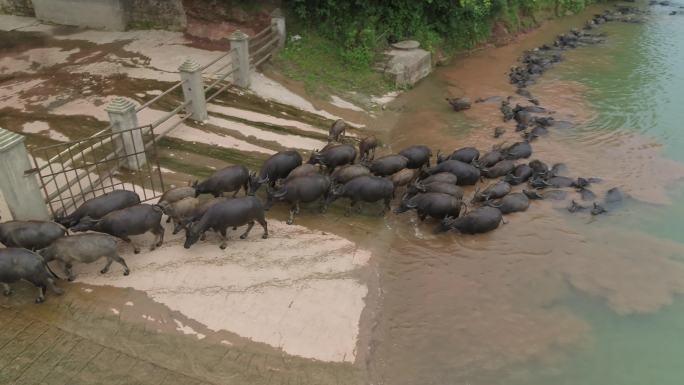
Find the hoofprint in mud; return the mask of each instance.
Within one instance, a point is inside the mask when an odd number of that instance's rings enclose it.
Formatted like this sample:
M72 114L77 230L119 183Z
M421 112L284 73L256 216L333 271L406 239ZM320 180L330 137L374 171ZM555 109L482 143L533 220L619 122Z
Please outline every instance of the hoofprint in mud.
M122 246L123 255L131 270L131 274L125 278L117 265L106 275L99 274L99 264L77 265L74 269L78 282L99 286L103 285L140 290L156 301L204 325L211 331L225 330L279 348L290 354L326 361L351 362L355 360L360 317L364 308L368 287L358 278L370 259L370 252L358 249L350 240L269 219L271 236L265 240L255 234L242 241L234 233L226 250L219 249L213 234L208 236L207 241L195 244L191 253L184 249L182 235L170 236L171 228L167 229L167 242L155 251L134 256L129 248Z

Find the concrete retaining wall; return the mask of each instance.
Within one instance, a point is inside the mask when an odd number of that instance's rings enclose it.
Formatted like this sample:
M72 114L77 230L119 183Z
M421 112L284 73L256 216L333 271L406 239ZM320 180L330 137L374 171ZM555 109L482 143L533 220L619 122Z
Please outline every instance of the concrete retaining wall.
M0 221L5 222L13 219L13 217L6 201L3 195L2 196L2 191L0 191Z
M35 14L33 6L31 0L0 0L0 13L12 14L22 16L34 16Z
M172 30L183 30L186 26L187 22L182 0L128 0L127 7L128 27L132 29L137 29L160 28Z
M122 0L33 0L36 17L41 20L60 24L82 26L99 29L116 30L124 30L126 27L126 14Z
M125 30L129 28L147 29L152 28L161 28L175 30L183 30L186 25L186 15L183 7L182 0L32 0L36 17L41 20L58 24L71 25L110 30ZM4 2L19 2L31 0L0 0L0 5Z

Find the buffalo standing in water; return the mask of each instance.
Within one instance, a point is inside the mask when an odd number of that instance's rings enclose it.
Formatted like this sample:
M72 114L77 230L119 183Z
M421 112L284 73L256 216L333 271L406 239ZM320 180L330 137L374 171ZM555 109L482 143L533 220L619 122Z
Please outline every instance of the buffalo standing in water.
M497 163L493 166L489 168L485 168L481 170L482 175L486 177L491 179L496 178L510 174L514 170L515 166L514 161L506 159L501 161Z
M428 217L442 219L448 216L456 217L459 215L462 204L461 200L451 195L442 193L431 192L419 194L411 198L406 198L402 200L400 207L395 210L395 214L403 213L411 209L416 209L419 218L422 222Z
M425 175L432 175L443 172L448 172L454 174L457 178L457 185L474 185L480 180L480 170L472 165L456 160L447 160L432 167L425 170Z
M492 184L487 187L482 191L477 191L474 196L473 199L474 202L478 202L485 201L502 198L503 197L510 193L512 188L510 184L504 181L499 181L493 184Z
M422 181L418 182L415 182L408 187L404 198L410 198L420 193L442 193L450 195L455 197L460 200L464 197L464 192L462 188L453 184L436 181L431 182L427 183Z
M446 183L456 185L457 183L457 176L449 172L438 172L420 180L420 182L426 184L436 182Z
M302 164L302 156L296 151L292 150L288 150L274 154L264 162L258 176L253 173L250 175L249 188L249 195L254 195L263 184L268 183L270 184L271 188L275 187L276 182L280 179L286 178L290 172Z
M382 200L384 203L383 214L390 209L390 202L394 195L394 184L388 179L375 176L360 176L351 180L345 184L334 189L330 195L328 202L329 203L343 197L351 200L351 204L347 212L347 216L355 208L358 202L376 202Z
M507 195L499 200L495 201L489 201L485 202L485 206L486 205L497 208L501 211L502 214L506 214L523 211L527 210L529 206L529 200L527 196L523 193L512 193Z
M534 174L534 170L530 166L526 164L521 164L516 166L512 173L508 175L506 175L505 179L509 184L514 185L518 185L523 183L527 181Z
M446 157L442 156L438 154L438 164L448 160L457 160L466 163L470 164L479 159L480 153L476 148L470 147L466 147L454 151L453 153Z
M484 206L473 211L461 217L455 218L448 217L442 220L435 230L437 233L454 230L464 234L473 234L484 233L495 230L504 219L500 210L494 207Z
M318 174L312 174L310 175L302 176L291 179L285 182L283 186L277 191L269 191L269 202L266 208L268 211L273 201L285 201L291 203L290 214L287 224L292 224L294 221L294 216L300 212L300 203L309 203L321 199L323 204L320 211L325 211L325 203L328 197L330 186L330 179L326 176Z
M308 164L322 164L331 174L335 168L348 164L353 164L357 155L356 147L348 144L341 144L339 145L331 146L319 152L314 150L311 155Z

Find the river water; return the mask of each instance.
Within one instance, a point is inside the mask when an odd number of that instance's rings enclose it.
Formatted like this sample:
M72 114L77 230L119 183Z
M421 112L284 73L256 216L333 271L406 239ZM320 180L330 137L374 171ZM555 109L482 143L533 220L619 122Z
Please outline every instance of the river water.
M387 218L385 225L391 235L379 258L381 298L365 364L373 384L578 384L589 385L684 384L684 345L680 342L684 331L684 198L684 107L684 16L668 16L673 8L653 7L644 24L609 23L600 29L607 34L607 43L566 52L564 61L552 69L530 90L557 119L573 122L573 128L552 129L549 135L534 142L534 158L567 164L570 176L601 177L604 181L591 187L600 199L610 187L619 186L632 197L622 207L600 217L566 211L566 202L534 201L527 212L510 215L502 229L482 236L432 235L431 224L419 224L411 214ZM498 104L478 104L464 114L449 111L444 96L482 97L514 94L505 74L524 50L552 41L554 35L583 24L598 7L580 15L548 24L505 47L485 49L444 68L395 103L377 131L394 150L419 142L447 151L473 144L484 151L499 141L490 137L494 127L502 125ZM507 126L506 142L520 140L512 126ZM569 199L580 199L578 194L570 191Z

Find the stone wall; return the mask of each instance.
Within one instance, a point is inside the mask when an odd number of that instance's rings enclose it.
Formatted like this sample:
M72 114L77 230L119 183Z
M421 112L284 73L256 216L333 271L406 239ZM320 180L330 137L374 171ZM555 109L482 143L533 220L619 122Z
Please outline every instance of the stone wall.
M41 20L59 24L89 27L98 29L117 30L124 30L127 24L125 8L122 0L33 0L33 4L37 18Z
M139 29L160 28L174 30L183 30L186 26L186 16L182 0L126 0L127 18L127 27L133 29Z
M0 13L4 13L17 15L24 16L34 16L35 14L32 2L31 0L0 0Z

